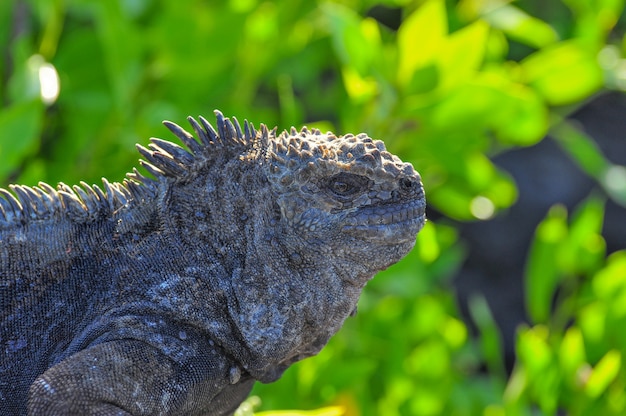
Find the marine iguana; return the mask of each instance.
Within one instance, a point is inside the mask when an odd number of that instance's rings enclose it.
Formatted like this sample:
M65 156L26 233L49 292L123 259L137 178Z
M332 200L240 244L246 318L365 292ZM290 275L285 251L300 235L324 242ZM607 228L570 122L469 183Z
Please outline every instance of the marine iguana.
M163 122L187 148L153 137L148 148L136 146L145 159L139 162L154 178L148 178L135 169L120 184L103 180L103 186L59 184L56 189L44 183L32 187L16 185L0 190L0 414L192 415L230 415L249 393L255 380L272 383L294 362L318 353L354 310L363 286L379 271L402 259L411 249L425 220L425 199L420 177L413 167L386 151L384 144L363 134L339 136L313 129L278 131L245 122L243 130L236 118L228 119L216 110L217 130L203 118L188 119L198 139L174 123Z

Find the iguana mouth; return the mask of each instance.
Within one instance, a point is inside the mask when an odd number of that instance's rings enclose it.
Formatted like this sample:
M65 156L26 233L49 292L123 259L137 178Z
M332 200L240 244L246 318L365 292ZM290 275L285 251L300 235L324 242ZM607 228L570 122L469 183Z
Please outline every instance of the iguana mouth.
M377 239L384 239L388 238L393 239L398 242L409 238L414 239L416 234L423 226L425 222L425 203L424 199L415 199L411 201L403 204L389 204L366 207L360 209L346 219L347 224L343 226L343 231L351 233L359 234L366 238Z

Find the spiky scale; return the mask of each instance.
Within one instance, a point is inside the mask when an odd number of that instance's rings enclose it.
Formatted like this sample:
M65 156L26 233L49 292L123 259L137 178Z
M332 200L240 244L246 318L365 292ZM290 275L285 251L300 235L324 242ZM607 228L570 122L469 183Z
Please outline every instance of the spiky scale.
M59 190L58 194L64 206L69 213L75 216L83 217L86 211L86 207L73 192L70 187L69 191L63 190Z
M202 149L198 143L192 135L181 127L175 123L168 121L164 121L163 123L173 134L177 136L194 155L202 153ZM167 143L172 146L176 146L182 150L185 150L179 146L175 144L161 139L155 138L151 138L151 141L155 142L155 140L161 143Z
M136 182L132 180L126 180L125 178L124 183L125 187L129 190L132 196L132 198L137 200L142 199L145 195L144 189L141 184Z
M103 185L106 196L109 206L114 207L115 205L115 195L112 184L105 178L102 178ZM141 160L140 163L142 162Z
M245 137L247 141L250 141L256 137L256 131L253 125L246 120L244 120L244 125Z
M33 218L35 216L35 212L30 201L30 197L26 191L24 191L22 186L18 185L10 185L10 189L17 195L19 201L22 208L22 211L25 217Z
M15 215L19 217L21 213L22 209L22 207L20 203L11 193L4 189L0 189L0 197L4 196L4 198L8 203L11 210L11 211L15 212Z
M216 110L215 109L214 113L216 117L216 122L217 130L219 137L223 140L225 140L229 138L227 135L227 130L225 124L225 119L223 115L220 111Z
M14 218L13 210L8 202L2 197L0 197L0 207L1 219L2 219L6 222L12 222Z
M164 140L157 138L150 138L151 142L159 148L168 153L176 160L180 163L185 165L192 165L195 161L194 156L180 146L174 143Z
M112 183L110 187L112 195L113 201L113 206L118 207L124 206L128 203L128 199L124 193L122 192L121 187L119 183Z
M238 138L242 139L242 142L246 143L245 137L241 129L241 127L236 117L233 116L232 119L232 124L235 130L235 134Z
M167 154L162 153L158 152L154 152L153 155L154 164L168 176L177 177L181 177L186 170L186 168L177 161Z
M291 143L289 146L286 154L288 158L302 158L302 153L295 148Z
M48 204L46 204L46 200L43 192L36 188L26 186L22 186L23 190L29 195L29 202L32 207L34 211L34 218L40 217L49 213L50 212L50 208Z
M244 143L244 142L243 138L239 135L237 134L237 130L234 125L233 121L229 118L225 118L225 129L227 132L227 138L237 143Z
M27 187L28 191L31 195L31 199L33 203L34 208L38 217L51 214L54 212L54 208L50 198L44 191L37 187Z
M44 182L39 182L38 185L46 195L48 195L50 202L54 212L61 212L62 208L62 204L57 195L57 190L48 184Z
M123 195L127 201L125 202L126 204L131 197L131 193L122 183L116 182L113 184L117 191Z
M222 139L218 134L212 124L207 121L204 117L200 116L199 118L200 122L204 128L210 141L210 142L204 145L208 146L214 143L219 143Z
M160 169L154 165L146 161L142 160L138 161L143 168L144 168L151 174L155 177L160 177L164 176L164 172Z
M139 144L136 144L136 147L140 154L147 159L147 161L153 164L154 165L158 164L157 163L154 158L154 151Z
M87 212L97 212L98 205L97 200L94 194L87 194L87 192L92 192L90 187L85 182L81 182L81 186L75 185L72 187L75 193L80 199L83 204L86 208Z
M210 140L206 132L202 127L193 117L189 116L187 119L195 133L198 137L203 146L207 146L210 145ZM202 154L203 149L194 138L187 146L188 146L194 155L198 155Z
M64 191L69 194L72 195L74 194L73 189L68 185L62 182L60 182L57 187L58 190L60 191Z

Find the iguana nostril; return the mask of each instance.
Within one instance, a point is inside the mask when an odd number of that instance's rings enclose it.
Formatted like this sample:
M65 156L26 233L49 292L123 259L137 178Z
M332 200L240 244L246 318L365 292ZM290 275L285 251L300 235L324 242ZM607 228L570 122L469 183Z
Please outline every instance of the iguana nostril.
M400 189L404 191L410 191L416 188L417 184L417 182L413 181L410 179L405 177L400 179L399 184Z

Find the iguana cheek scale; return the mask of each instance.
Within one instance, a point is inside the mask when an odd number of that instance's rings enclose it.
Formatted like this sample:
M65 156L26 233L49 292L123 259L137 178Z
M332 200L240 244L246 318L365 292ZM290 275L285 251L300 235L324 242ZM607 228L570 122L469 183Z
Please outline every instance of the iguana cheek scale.
M363 134L339 136L314 129L278 131L227 118L216 110L216 129L203 118L188 118L196 137L171 122L164 122L185 147L153 137L147 147L137 146L144 159L139 162L153 177L148 178L135 169L120 184L103 179L102 187L87 184L50 186L44 183L33 187L14 185L0 192L0 415L98 414L103 415L229 415L248 394L255 380L274 382L292 363L317 353L355 310L363 286L379 271L402 259L411 249L425 221L425 199L420 177L414 168L386 150L384 144Z

